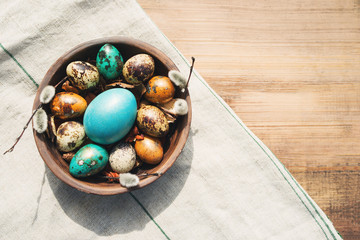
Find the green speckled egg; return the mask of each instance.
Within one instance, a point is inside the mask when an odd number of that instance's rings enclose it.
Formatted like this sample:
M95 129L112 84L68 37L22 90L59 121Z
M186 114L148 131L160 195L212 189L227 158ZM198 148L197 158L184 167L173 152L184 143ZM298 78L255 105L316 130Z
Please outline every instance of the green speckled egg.
M123 59L121 54L120 53L113 45L109 44L104 44L100 49L97 55L96 62L96 66L98 69L100 73L105 79L110 80L118 78L122 72L123 66Z
M92 144L88 144L81 148L77 152L71 160L69 168L70 174L77 178L86 177L96 174L105 168L105 167L108 162L109 156L106 150L98 145Z

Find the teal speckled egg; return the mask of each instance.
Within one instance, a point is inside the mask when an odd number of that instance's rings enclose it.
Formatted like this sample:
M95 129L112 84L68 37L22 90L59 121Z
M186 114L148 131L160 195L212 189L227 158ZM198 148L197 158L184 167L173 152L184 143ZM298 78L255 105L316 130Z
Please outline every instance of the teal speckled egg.
M110 44L104 44L100 49L97 55L96 62L96 66L103 77L108 80L111 80L119 77L122 72L123 66L123 58L119 51L112 45Z
M108 153L104 148L94 144L88 144L81 148L77 152L72 159L70 163L69 170L70 174L77 178L86 177L93 175L103 170L108 162L109 157Z

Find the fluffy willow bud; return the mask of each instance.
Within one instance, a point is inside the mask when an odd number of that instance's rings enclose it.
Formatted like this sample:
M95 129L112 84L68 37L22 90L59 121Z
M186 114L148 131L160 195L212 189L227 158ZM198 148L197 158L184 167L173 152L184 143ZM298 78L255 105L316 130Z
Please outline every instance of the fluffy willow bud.
M179 98L175 98L170 101L170 102L163 104L159 104L160 107L170 113L174 115L186 115L188 112L188 105L186 101L186 100Z
M168 76L171 81L183 91L185 89L187 82L187 80L179 71L175 70L171 70L170 72L169 70Z
M34 128L38 133L42 133L45 132L48 126L48 117L44 109L40 108L41 109L38 109L34 116Z
M46 104L50 102L53 98L55 94L55 87L50 85L49 85L45 87L44 88L40 94L40 97L39 98L41 103Z
M127 188L129 188L137 186L139 183L139 177L137 175L129 173L122 173L120 174L119 175L119 181L121 185Z

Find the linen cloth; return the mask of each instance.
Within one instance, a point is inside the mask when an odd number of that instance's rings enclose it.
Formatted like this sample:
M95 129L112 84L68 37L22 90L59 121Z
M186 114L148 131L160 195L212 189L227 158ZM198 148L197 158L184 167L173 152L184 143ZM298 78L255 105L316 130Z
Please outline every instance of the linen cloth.
M227 105L207 84L195 70L189 86L193 110L191 131L184 150L171 169L162 177L147 187L130 193L113 196L100 196L83 193L68 186L56 178L43 162L37 150L30 127L12 153L0 157L1 176L0 221L0 239L253 239L342 239L328 218L266 146L249 130ZM29 118L37 87L49 67L65 52L82 42L102 37L117 36L132 37L146 42L160 49L172 59L185 76L189 71L189 63L153 23L139 5L133 0L80 1L0 1L0 90L1 102L0 133L1 153L11 146Z

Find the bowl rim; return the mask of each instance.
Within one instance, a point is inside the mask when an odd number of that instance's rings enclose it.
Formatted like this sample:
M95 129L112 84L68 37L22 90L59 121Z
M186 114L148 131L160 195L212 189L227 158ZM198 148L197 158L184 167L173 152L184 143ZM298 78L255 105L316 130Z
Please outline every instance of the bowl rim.
M139 185L133 188L127 188L123 187L117 188L107 188L96 186L97 184L88 182L84 183L80 181L68 174L63 173L63 169L56 163L49 151L47 143L44 138L33 129L33 134L37 148L44 162L55 176L68 185L86 193L101 195L113 195L120 194L143 188L161 177L165 172L169 170L179 156L185 146L189 134L192 117L192 110L190 96L187 88L183 94L188 104L188 113L185 120L186 122L185 126L182 130L177 142L183 142L183 144L176 144L176 145L169 159L167 160L162 168L162 174L157 176L150 176L140 181ZM163 59L162 63L170 70L178 70L178 69L174 62L165 54L157 48L145 42L132 38L120 36L99 38L81 43L70 49L61 56L52 64L43 78L38 88L33 105L33 112L40 104L39 96L43 88L48 85L58 69L64 62L68 62L72 56L85 50L86 48L107 43L114 44L128 44L145 52L158 59Z

